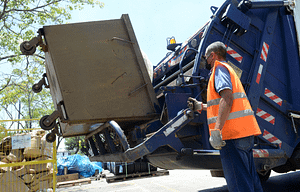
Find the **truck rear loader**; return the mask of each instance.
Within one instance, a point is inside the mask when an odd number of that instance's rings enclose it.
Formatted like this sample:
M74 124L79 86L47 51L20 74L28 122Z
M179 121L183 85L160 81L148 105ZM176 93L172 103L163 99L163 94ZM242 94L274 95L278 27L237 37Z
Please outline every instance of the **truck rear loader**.
M140 158L147 159L152 165L167 169L203 169L218 170L222 169L219 152L210 146L206 112L199 114L194 112L187 107L187 100L190 96L206 104L206 91L209 72L204 65L203 58L207 46L216 41L222 41L227 47L227 61L234 69L243 85L262 133L256 137L253 153L257 171L262 178L267 179L271 170L281 173L300 169L300 128L300 65L299 60L300 0L227 0L219 7L211 7L212 15L207 23L183 43L176 43L172 37L168 41L168 54L153 68L153 79L149 78L148 72L128 15L122 15L121 19L61 25L45 26L38 31L38 36L29 41L23 42L20 47L23 54L33 54L37 46L41 46L46 55L46 72L41 80L33 86L33 91L38 92L44 87L49 87L56 110L51 114L41 118L40 124L43 129L51 131L47 137L48 142L54 141L57 134L67 137L85 135L89 148L91 160L105 162L132 162Z

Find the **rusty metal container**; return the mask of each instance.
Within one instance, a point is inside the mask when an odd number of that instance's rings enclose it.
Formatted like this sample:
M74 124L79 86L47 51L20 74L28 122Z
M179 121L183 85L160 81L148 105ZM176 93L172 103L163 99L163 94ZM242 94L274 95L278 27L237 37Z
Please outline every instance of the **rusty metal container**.
M100 123L112 120L122 123L138 121L145 121L153 119L156 115L156 110L155 108L158 104L143 58L128 15L122 15L121 19L49 26L43 26L45 44L49 50L46 53L46 71L51 93L56 110L62 110L63 118L59 118L62 133L64 137L80 135L84 135L90 132L95 123Z

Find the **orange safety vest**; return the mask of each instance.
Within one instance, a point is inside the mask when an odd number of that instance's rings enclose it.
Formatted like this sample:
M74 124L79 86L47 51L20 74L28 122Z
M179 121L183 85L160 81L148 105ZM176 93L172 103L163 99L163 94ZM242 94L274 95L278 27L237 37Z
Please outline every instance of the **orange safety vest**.
M207 94L207 118L209 129L214 129L217 120L219 109L219 105L221 97L215 90L215 71L217 66L221 65L227 68L229 72L232 84L233 98L233 102L229 116L224 125L222 129L222 140L236 139L254 135L255 136L262 134L254 116L254 113L248 100L245 92L240 80L233 69L227 63L216 61L209 80Z

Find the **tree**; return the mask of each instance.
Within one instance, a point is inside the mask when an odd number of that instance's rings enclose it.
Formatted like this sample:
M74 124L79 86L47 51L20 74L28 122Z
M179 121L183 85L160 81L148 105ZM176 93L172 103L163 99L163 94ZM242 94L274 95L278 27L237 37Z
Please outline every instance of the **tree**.
M5 112L10 119L14 119L14 114L19 113L21 119L41 118L44 114L51 114L54 110L52 100L48 89L37 94L33 93L31 89L33 84L39 81L45 71L44 60L44 53L38 50L33 56L28 56L22 55L19 49L20 43L26 40L30 40L37 35L37 30L46 24L60 24L64 23L71 18L71 11L77 9L83 9L83 5L97 6L101 8L105 5L97 0L1 0L0 5L0 106L0 111ZM39 126L37 122L29 122L25 123L19 123L20 128L30 128ZM13 127L14 123L10 123L10 125L5 124L5 128L9 128Z
M18 57L20 53L19 48L19 44L24 40L28 40L34 37L36 34L37 29L46 24L62 24L67 20L71 19L70 11L77 9L82 9L85 4L96 6L103 7L104 4L97 0L2 0L0 4L0 30L1 34L0 47L1 59L8 59L8 61L14 64L19 62L22 57Z
M39 80L44 71L44 59L43 52L40 51L32 57L24 56L20 54L19 45L24 40L29 40L36 36L36 30L46 24L59 24L63 23L67 20L71 19L70 11L77 9L82 9L85 4L96 6L103 7L103 3L96 0L2 0L0 4L0 60L1 67L6 66L6 69L10 65L10 70L1 70L0 77L0 81L2 85L0 89L1 100L0 102L3 109L11 118L12 114L8 109L8 106L13 105L13 109L21 113L22 118L37 118L53 109L53 107L50 95L48 91L38 94L33 94L31 90L33 83ZM17 103L19 100L22 104L22 111L17 107Z
M66 138L65 141L66 149L69 150L74 150L74 153L77 154L79 152L84 154L88 156L88 147L86 145L85 136L75 136L77 137Z
M51 114L54 109L49 90L44 90L38 94L34 93L31 88L34 83L39 80L41 74L43 74L44 68L43 63L38 60L34 61L30 61L29 57L27 57L25 62L26 66L22 66L24 62L21 61L21 64L13 69L10 75L11 75L10 82L6 88L0 93L1 97L0 103L2 108L8 115L10 119L14 119L12 114L14 110L19 114L21 119L29 119L40 118L44 114ZM37 122L33 125L31 121L23 123L19 123L21 128L32 128L37 126ZM12 122L9 127L5 126L10 129L14 122Z

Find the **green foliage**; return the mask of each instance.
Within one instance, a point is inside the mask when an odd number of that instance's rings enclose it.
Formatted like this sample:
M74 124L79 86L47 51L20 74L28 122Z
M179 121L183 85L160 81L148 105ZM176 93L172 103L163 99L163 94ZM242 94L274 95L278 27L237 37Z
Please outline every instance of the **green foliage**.
M0 28L1 32L0 37L1 57L6 54L13 52L14 53L19 53L19 41L31 39L36 33L37 29L41 27L46 24L62 24L67 20L71 19L70 11L77 9L82 9L84 5L92 5L92 7L97 6L101 8L105 5L97 0L2 0L0 4ZM14 59L15 62L20 61L20 57Z
M32 91L32 85L40 80L44 71L44 66L42 61L38 59L32 58L27 56L26 60L14 65L14 67L11 73L11 77L10 83L0 94L0 103L2 108L7 114L13 118L11 114L14 112L20 113L20 119L28 119L39 118L43 115L52 113L54 109L53 103L51 97L49 90L44 89L39 93L37 94ZM22 128L33 128L32 122L21 123ZM19 106L20 103L21 109Z
M83 154L88 155L88 151L85 143L85 136L79 136L75 137L67 138L66 137L65 142L66 149L71 151L75 150L74 153L75 154L80 153L78 154Z
M50 114L55 110L49 90L44 89L38 94L32 92L32 85L40 80L45 72L44 57L44 52L37 50L34 56L27 56L21 55L19 48L21 42L30 40L37 35L37 30L45 25L60 24L64 23L71 18L71 11L77 9L82 9L84 5L89 5L101 8L105 5L97 0L1 0L0 3L0 86L0 111L5 112L13 120L13 114L19 113L21 119L41 118L43 115ZM32 128L33 124L30 122L22 125L22 128ZM9 127L6 123L4 126ZM18 104L21 103L21 108Z

